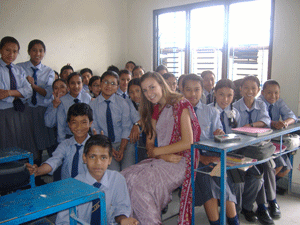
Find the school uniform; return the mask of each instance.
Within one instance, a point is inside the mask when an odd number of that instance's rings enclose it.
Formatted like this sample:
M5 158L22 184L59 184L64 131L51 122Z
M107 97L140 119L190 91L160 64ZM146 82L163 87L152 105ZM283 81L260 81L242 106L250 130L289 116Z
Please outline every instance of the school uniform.
M116 93L118 95L125 99L129 99L130 98L129 95L127 91L123 92L120 88L121 87L119 87Z
M49 127L50 128L56 127L57 125L57 115L58 107L56 108L54 108L52 102L47 108L47 109L44 115L45 126Z
M58 108L57 113L57 129L58 133L57 140L60 143L68 137L72 136L73 135L70 130L67 123L67 114L70 107L71 106L78 100L78 103L84 103L89 104L91 100L91 99L90 95L86 93L81 91L77 97L76 98L72 97L69 93L64 96L60 98L61 102Z
M218 129L223 129L220 119L219 111L215 108L202 103L200 100L194 108L201 130L200 141L206 140L214 138L213 132ZM209 175L201 173L197 173L195 183L195 206L201 206L207 201L213 198L220 199L220 178L216 177L212 177ZM236 203L236 198L234 193L232 189L232 181L228 177L226 185L226 197L227 201L232 201ZM207 172L211 172L212 168L206 166L199 161L199 168L201 168L201 171ZM201 159L201 155L210 156L218 156L218 154L212 152L200 150L201 154L200 157Z
M15 97L8 97L0 100L0 141L0 148L14 147L18 147L31 152L34 154L34 158L37 158L37 147L34 140L33 131L31 125L31 120L26 117L26 112L28 109L25 104L25 110L22 112L14 110L14 103ZM23 68L19 66L14 64L10 64L12 73L13 73L16 83L16 88L22 95L24 100L31 98L32 94L32 90L31 86L27 80L25 72ZM11 90L11 85L9 69L6 66L8 65L0 58L0 89L5 90Z
M265 96L261 95L257 98L265 103L267 108L272 121L279 121L281 116L282 120L285 120L291 118L295 120L296 123L298 120L294 113L292 111L287 105L284 101L283 99L279 98L274 104L270 104L264 97ZM292 166L290 161L287 155L285 154L274 159L274 161L276 165L276 167L281 167L281 166L285 167L281 170L283 171L292 169Z
M32 118L32 122L31 126L34 132L34 136L36 145L39 150L43 150L50 147L55 144L55 135L54 130L49 128L45 126L44 115L46 111L49 104L51 104L52 89L52 85L55 76L54 72L51 68L40 63L38 66L34 66L31 61L27 61L22 63L16 64L22 67L25 71L27 76L34 77L34 73L36 75L35 82L39 87L43 88L46 92L46 96L42 96L37 92L33 90L33 96L25 101L27 105L28 103L29 108L27 116ZM34 96L35 98L35 103L34 100ZM36 70L36 72L33 71Z
M82 90L87 93L89 93L90 92L89 87L88 85L84 84L83 83L83 87Z
M78 167L78 174L83 174L87 172L87 168L86 164L83 163L82 155L83 155L84 146L86 142L89 138L91 136L87 135L87 138L81 144L77 143L74 137L72 137L61 142L53 153L53 156L45 161L43 164L45 163L51 166L52 170L49 174L51 175L55 172L58 167L62 165L61 175L61 179L64 179L72 177L72 167L74 156L75 155L77 150L77 146L81 146L79 150Z
M100 182L101 184L99 190L105 193L106 208L106 212L107 224L116 224L115 217L122 215L129 217L131 212L131 207L130 200L125 178L119 172L110 170L106 170ZM87 203L76 206L77 217L82 220L91 225L92 201ZM69 219L69 210L65 210L58 213L55 224L60 225L66 224L70 224ZM90 185L94 185L93 184L98 181L90 175L89 171L83 174L79 174L75 179L81 181Z
M245 187L243 195L243 208L251 212L255 200L259 204L265 204L267 201L266 191L268 192L268 196L273 199L276 198L276 189L270 188L274 186L275 178L275 171L272 167L271 163L268 160L268 162L251 167L247 172L245 178ZM259 100L255 99L253 105L250 110L244 103L244 98L243 97L232 105L239 111L241 118L241 126L259 121L264 122L270 128L271 121L270 117L269 117L265 103ZM257 185L261 183L261 187L257 186L254 189L250 184L254 182L256 178Z
M109 103L106 102L104 97L100 94L95 100L90 102L90 105L93 111L93 120L92 129L95 129L98 134L103 131L105 135L109 137L107 122L107 112L108 104L111 112L111 116L114 135L115 139L112 143L113 143L113 148L118 151L121 143L121 139L125 139L129 140L129 136L131 131L132 123L130 119L130 110L126 100L119 96L114 94L108 99ZM115 170L119 171L129 166L134 164L135 160L135 148L133 143L128 142L127 146L124 152L124 156L121 162L118 162L113 158L109 169Z
M206 104L210 104L210 103L214 102L214 89L212 89L209 93L207 90L203 89L203 93L205 96L206 100Z

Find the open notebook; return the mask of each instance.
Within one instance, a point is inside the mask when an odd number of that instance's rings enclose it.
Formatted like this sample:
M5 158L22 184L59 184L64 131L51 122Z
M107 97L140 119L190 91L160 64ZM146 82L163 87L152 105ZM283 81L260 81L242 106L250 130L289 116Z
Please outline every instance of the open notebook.
M248 127L240 127L238 128L233 128L231 129L233 133L243 134L251 136L257 137L269 134L273 132L273 130L269 128L264 128Z

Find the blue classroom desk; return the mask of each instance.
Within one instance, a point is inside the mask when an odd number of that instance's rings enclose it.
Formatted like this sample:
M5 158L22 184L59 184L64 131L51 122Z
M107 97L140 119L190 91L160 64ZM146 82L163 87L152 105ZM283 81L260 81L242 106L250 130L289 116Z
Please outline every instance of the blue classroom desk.
M5 163L19 160L24 159L28 159L30 164L33 165L33 155L32 153L16 147L12 147L10 148L0 149L0 163ZM30 178L30 183L31 187L35 187L35 179L34 175L31 175Z
M194 225L194 164L194 152L195 148L197 149L201 149L220 153L221 163L221 176L220 183L221 187L220 188L221 192L220 199L220 224L225 225L226 223L226 170L236 168L243 167L243 165L238 166L226 167L226 156L227 152L230 152L262 141L271 139L280 136L281 138L280 144L282 145L282 136L286 134L300 130L300 124L298 123L288 126L288 128L279 130L275 130L270 134L258 137L249 136L240 134L241 141L229 143L218 143L213 140L206 140L195 143L191 145L191 175L192 183L191 181L193 195L192 216L192 225ZM270 159L266 159L253 163L246 164L245 166L253 165L262 163L267 161ZM299 147L295 149L283 152L281 152L281 146L279 155L288 153L297 150Z
M55 213L70 208L70 214L76 215L76 211L75 206L88 202L98 198L100 199L100 206L101 224L106 224L106 213L105 196L103 192L99 192L99 189L87 184L72 178L67 179L18 192L0 197L0 224L18 224L23 223ZM70 224L78 224L75 220L70 218Z

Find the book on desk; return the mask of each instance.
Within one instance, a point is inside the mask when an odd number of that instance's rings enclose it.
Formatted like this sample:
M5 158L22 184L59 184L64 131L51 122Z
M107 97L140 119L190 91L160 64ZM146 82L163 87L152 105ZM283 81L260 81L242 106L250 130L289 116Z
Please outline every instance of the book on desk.
M233 133L249 135L250 136L258 137L263 136L269 134L270 134L274 131L273 130L269 128L265 128L249 127L240 127L238 128L233 128L231 129Z

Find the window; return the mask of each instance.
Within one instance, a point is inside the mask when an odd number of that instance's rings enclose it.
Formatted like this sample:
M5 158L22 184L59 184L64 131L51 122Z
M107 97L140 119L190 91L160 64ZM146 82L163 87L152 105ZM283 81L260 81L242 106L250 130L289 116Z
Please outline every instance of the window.
M169 72L174 73L177 77L185 73L193 73L200 74L206 70L212 70L216 76L216 80L223 78L228 78L232 80L236 80L248 75L256 75L262 83L270 77L272 42L272 22L274 0L229 0L225 1L208 1L166 9L154 10L154 68L162 64L168 68Z

